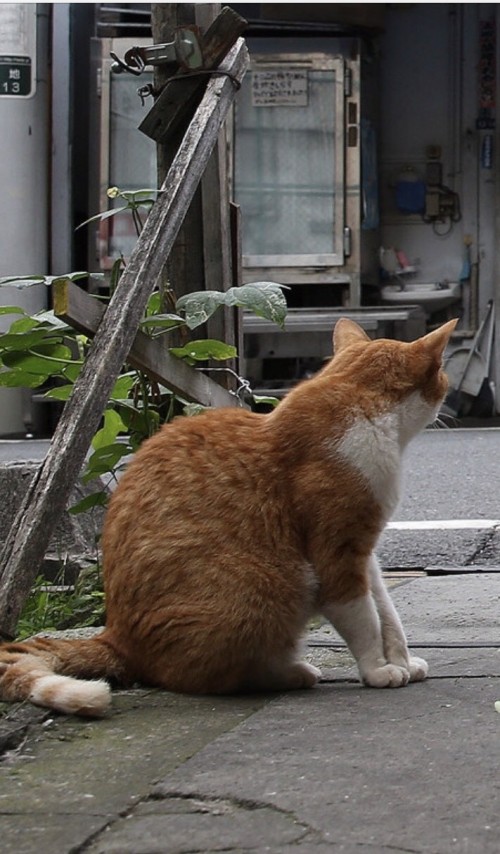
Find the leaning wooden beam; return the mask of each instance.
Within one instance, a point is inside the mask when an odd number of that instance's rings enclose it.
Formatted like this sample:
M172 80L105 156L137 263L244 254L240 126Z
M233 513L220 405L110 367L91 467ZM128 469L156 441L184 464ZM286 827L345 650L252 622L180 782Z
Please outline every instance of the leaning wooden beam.
M146 373L149 377L187 400L207 406L224 407L239 405L237 398L207 376L170 354L165 338L152 339L139 330L136 335L126 359L131 366ZM59 280L52 286L53 306L56 315L67 322L74 328L90 337L94 337L106 311L102 303L69 280Z
M219 131L234 98L236 86L242 79L248 66L248 54L244 41L239 38L221 66L227 74L211 79L201 102L188 128L134 250L97 331L85 364L62 414L46 457L29 488L11 528L0 557L0 634L4 637L12 637L19 616L46 550L57 519L64 510L70 492L80 471L92 436L97 428L111 390L130 349L150 294L156 284L181 224L216 142Z

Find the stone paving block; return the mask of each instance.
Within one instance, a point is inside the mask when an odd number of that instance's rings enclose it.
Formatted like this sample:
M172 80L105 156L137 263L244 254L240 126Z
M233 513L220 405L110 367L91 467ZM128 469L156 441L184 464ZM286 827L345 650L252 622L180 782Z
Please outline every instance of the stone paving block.
M312 834L304 847L308 852L323 844L339 850L401 851L470 854L498 854L498 801L500 790L498 771L498 747L500 736L500 719L493 702L500 697L499 679L465 680L456 679L427 682L396 690L377 691L352 685L321 686L313 691L281 697L206 748L166 778L153 790L156 797L228 798L269 805L292 816ZM217 850L216 824L205 828L202 851ZM264 851L273 842L265 831L254 840L254 849ZM170 816L162 827L162 834L174 832L177 816Z
M1 851L9 854L73 854L79 850L100 854L174 854L218 851L319 852L333 850L350 854L364 850L384 854L397 850L429 854L498 854L498 829L500 716L493 705L500 699L499 656L497 624L500 575L484 573L478 576L417 577L391 591L410 637L431 666L431 679L399 690L374 690L360 686L350 656L329 627L321 626L308 636L312 644L305 653L324 668L324 682L313 690L261 697L190 697L143 689L114 693L114 713L106 720L90 722L55 716L30 728L28 739L0 769Z
M476 575L461 575L412 578L391 590L391 595L403 623L410 646L416 646L426 641L437 645L448 642L457 642L467 644L478 642L500 645L500 573L481 572ZM341 640L330 624L324 623L314 631L315 639L334 643Z
M185 854L189 852L222 851L262 850L259 842L265 838L266 846L275 846L292 843L299 844L309 837L309 829L288 814L268 806L251 803L233 802L228 799L183 799L174 797L147 803L147 815L141 807L126 818L116 823L87 848L88 854L176 854Z
M113 713L107 719L92 721L56 715L47 719L44 726L33 727L26 743L12 761L0 763L0 849L3 854L20 854L19 839L23 840L23 854L64 854L75 851L84 838L91 838L93 830L115 820L140 800L148 797L151 788L168 770L176 767L226 730L237 725L269 700L266 696L232 698L183 696L154 690L132 690L113 693ZM53 844L55 829L64 826L58 845ZM88 834L83 838L81 832L87 822ZM39 825L38 836L32 829Z
M53 554L63 556L67 553L75 555L95 555L98 536L102 526L103 508L96 508L89 512L74 516L65 512L56 527L48 551ZM0 547L5 540L29 485L39 468L40 462L8 462L0 463ZM95 481L90 487L79 484L74 489L69 502L69 506L76 503L89 493L96 491Z
M500 649L479 648L475 649L433 648L413 647L412 652L427 661L429 665L429 673L428 680L448 678L500 678ZM359 682L358 670L351 656L347 653L342 653L326 648L309 648L306 657L308 661L321 669L322 673L321 682Z
M71 815L48 812L43 814L28 815L21 806L20 812L6 815L0 813L0 848L4 854L63 854L79 851L89 838L105 828L113 816Z
M393 598L404 625L410 644L416 644L425 641L436 643L449 641L467 644L474 642L500 643L500 574L485 572L475 575L418 578L397 587L392 593Z

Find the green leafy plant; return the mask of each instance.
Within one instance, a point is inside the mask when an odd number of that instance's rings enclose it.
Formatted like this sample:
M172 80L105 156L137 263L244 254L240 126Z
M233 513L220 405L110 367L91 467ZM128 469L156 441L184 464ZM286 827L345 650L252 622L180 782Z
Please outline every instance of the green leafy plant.
M156 189L122 190L115 186L108 188L107 193L108 198L113 199L119 199L123 200L123 204L97 214L91 217L80 224L77 229L81 228L93 222L105 220L118 214L127 211L131 213L134 224L137 234L139 234L143 227L142 208L147 212L153 205L156 197L160 190Z
M97 488L69 510L73 513L85 512L106 504L108 492L102 480L116 479L128 456L134 452L142 441L179 413L188 416L197 415L204 407L189 402L149 379L146 375L125 365L113 388L99 429L93 438L82 476L83 483L97 482ZM31 315L19 306L2 306L0 315L16 315L6 333L0 335L0 386L36 389L50 399L64 403L69 397L83 365L91 342L49 310ZM255 282L224 291L203 291L190 293L176 300L171 290L168 295L173 311L164 311L165 295L156 290L150 297L141 325L142 330L153 339L174 329L183 328L190 332L206 322L221 306L240 307L283 326L287 308L282 286L273 282ZM74 612L77 602L66 594L57 595L38 579L18 631L32 633L61 620L67 610ZM233 346L213 339L188 340L183 346L169 348L171 354L202 370L207 368L207 362L224 362L235 358L237 352ZM155 190L124 191L111 187L107 192L110 198L122 200L124 204L93 216L82 225L109 217L130 210L138 235L142 228L141 209L148 210L154 202ZM78 282L91 276L85 272L71 272L60 276L12 276L0 278L0 286L22 289L42 284L49 287L61 281ZM110 292L114 291L125 264L123 258L115 260L108 280ZM238 393L251 394L248 383L228 367L213 368L209 370L227 370L236 377ZM255 397L255 402L276 405L276 398Z
M50 584L42 574L37 577L17 625L17 637L21 640L36 633L78 627L103 625L104 619L104 595L101 572L98 564L90 564L81 570L74 585L68 586L60 583L63 577L63 569L60 577Z
M32 316L19 306L0 307L0 314L13 314L17 316L6 333L0 336L0 386L39 389L50 399L65 403L82 368L91 341L87 337L78 333L49 310ZM125 458L135 451L144 438L153 434L161 425L181 413L192 415L200 410L166 388L153 382L144 374L126 367L114 386L99 430L93 438L82 479L86 483L104 476L116 477ZM141 326L152 338L165 334L173 327L185 326L192 330L204 323L222 305L255 306L256 313L282 324L286 313L286 304L280 285L265 282L233 288L226 292L197 292L181 298L176 303L176 313L165 314L160 311L160 296L158 292L152 294ZM208 361L226 361L238 355L234 346L212 339L191 340L181 347L169 348L171 354L193 365L205 366ZM0 286L30 287L42 283L50 286L57 277L0 278ZM106 503L106 492L100 488L73 507L73 512L82 512ZM241 380L239 387L247 390L247 385Z

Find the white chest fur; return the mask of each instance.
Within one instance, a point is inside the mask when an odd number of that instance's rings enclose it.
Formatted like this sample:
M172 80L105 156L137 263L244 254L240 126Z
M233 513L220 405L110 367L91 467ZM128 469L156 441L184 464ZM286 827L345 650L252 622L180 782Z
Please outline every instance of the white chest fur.
M387 518L392 514L399 500L401 479L401 448L399 436L397 414L391 412L372 419L360 418L349 427L341 441L336 446L335 451L357 470L368 483L378 504Z
M390 410L373 418L368 418L362 414L353 422L335 448L335 453L341 456L362 475L369 485L387 520L394 511L399 500L401 484L401 463L402 453L409 440L435 419L436 409L425 401L419 393L415 392Z

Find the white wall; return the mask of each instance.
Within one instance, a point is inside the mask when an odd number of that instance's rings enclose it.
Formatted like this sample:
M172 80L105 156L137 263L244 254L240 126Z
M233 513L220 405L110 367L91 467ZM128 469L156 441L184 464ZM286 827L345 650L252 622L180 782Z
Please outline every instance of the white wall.
M30 55L33 61L34 82L31 96L0 96L0 126L2 130L2 156L0 160L0 219L2 226L0 237L0 276L42 275L48 273L48 220L49 198L48 185L49 163L49 101L48 54L49 4L16 4L15 10L3 3L0 10L3 33L7 32L10 38L8 55ZM20 389L0 388L0 436L23 434L32 417L30 392ZM26 289L2 288L0 294L0 304L20 306L29 312L39 311L46 307L47 293L45 285ZM36 68L33 44L30 39L32 20L36 15ZM7 315L0 318L0 331L5 331L16 317Z
M493 292L494 229L494 169L483 169L480 158L483 133L475 128L479 107L478 65L479 51L479 19L495 17L497 4L441 4L421 3L386 7L385 32L381 39L381 170L382 244L404 250L410 261L419 263L419 274L415 278L420 281L457 280L461 272L464 254L464 236L472 237L471 257L479 262L479 316ZM460 195L462 219L442 236L434 233L447 231L445 226L434 229L417 215L405 215L398 212L395 202L394 185L401 170L409 164L424 178L426 158L425 147L438 144L442 149L443 183ZM464 285L464 327L469 324L468 310L469 286Z

